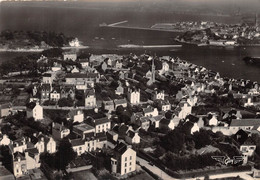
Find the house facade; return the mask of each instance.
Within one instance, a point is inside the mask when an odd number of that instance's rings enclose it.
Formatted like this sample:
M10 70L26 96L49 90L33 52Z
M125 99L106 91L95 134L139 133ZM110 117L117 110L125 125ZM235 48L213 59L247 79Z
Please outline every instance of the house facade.
M127 96L130 103L133 104L139 104L140 102L140 89L136 90L129 89L128 92Z
M121 176L135 171L136 169L136 152L129 146L121 142L121 143L114 148L115 155L111 160L112 169L112 173L120 174Z

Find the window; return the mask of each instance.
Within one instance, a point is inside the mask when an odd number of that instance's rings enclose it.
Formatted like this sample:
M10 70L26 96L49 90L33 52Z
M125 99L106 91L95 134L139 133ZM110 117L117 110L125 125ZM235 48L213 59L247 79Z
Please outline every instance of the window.
M125 163L125 167L127 167L127 163Z
M125 161L127 161L127 157L125 157Z
M79 147L79 150L82 150L82 147Z
M129 165L130 166L133 164L130 162Z
M130 156L130 160L132 160L132 156Z
M131 167L130 166L129 171L131 171Z
M125 173L127 173L127 169L125 169Z

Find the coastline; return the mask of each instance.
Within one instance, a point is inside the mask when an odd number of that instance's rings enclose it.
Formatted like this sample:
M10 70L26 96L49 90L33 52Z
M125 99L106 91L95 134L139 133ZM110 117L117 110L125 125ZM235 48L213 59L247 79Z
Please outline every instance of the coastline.
M204 43L197 43L193 42L181 41L177 39L174 40L178 42L178 43L182 43L183 44L196 46L201 47L260 47L260 44L243 44L227 45L212 45Z
M121 48L126 48L130 49L141 48L178 48L183 46L181 45L141 45L129 44L125 44L123 45L119 45L116 47Z
M36 52L34 53L39 52L41 52L48 49L54 48L56 47L49 47L51 48L42 49L44 48L39 48L35 49L37 48L26 49L22 48L12 49L4 48L0 48L0 52ZM79 49L86 49L90 47L88 46L81 46L77 47L62 47L60 48L64 50Z

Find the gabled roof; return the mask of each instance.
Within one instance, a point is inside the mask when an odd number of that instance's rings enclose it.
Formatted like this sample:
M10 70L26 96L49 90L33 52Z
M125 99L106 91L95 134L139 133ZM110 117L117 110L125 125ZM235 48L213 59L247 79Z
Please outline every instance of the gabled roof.
M144 116L140 118L141 123L148 122L149 122L149 118L145 116Z
M232 119L230 126L260 126L260 119L244 119L238 120L236 119Z
M25 154L20 152L17 152L13 154L14 158L14 161L18 161L18 157L19 158L22 160L27 160L25 158Z
M98 73L95 73L90 72L86 73L82 74L84 73L70 73L66 75L66 78L98 78Z
M127 103L126 99L115 99L114 101L115 105L118 105Z
M26 105L28 109L33 110L31 109L35 109L33 108L37 105L36 104L35 102L31 102Z
M253 140L251 136L249 136L243 144L244 145L256 145Z
M133 138L135 136L135 132L131 130L129 130L127 134L128 137Z
M85 144L85 141L82 139L73 139L72 141L71 139L71 144L73 147L77 146L81 146Z
M87 89L85 93L85 96L95 96L95 91L92 89Z
M114 151L119 152L117 153L122 154L128 149L126 144L122 142L120 142L114 149Z
M106 123L109 123L110 121L107 117L103 117L105 118L96 119L93 121L94 125L98 125Z
M153 112L155 108L154 108L150 106L148 107L143 109L144 114L145 113L149 113Z
M165 117L163 115L160 115L152 117L149 119L153 122L156 121L160 121Z

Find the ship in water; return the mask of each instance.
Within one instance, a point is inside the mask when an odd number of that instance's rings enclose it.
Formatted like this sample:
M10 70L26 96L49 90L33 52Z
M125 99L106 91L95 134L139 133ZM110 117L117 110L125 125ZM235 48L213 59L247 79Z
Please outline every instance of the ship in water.
M246 57L242 59L247 63L252 64L259 64L260 66L260 57Z

